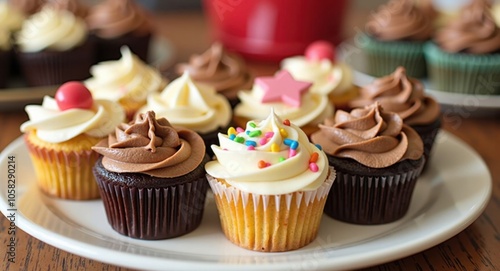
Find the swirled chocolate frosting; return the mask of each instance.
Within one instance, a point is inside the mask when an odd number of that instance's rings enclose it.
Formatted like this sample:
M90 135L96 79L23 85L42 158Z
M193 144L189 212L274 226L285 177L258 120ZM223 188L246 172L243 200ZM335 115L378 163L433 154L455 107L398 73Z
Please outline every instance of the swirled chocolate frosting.
M425 95L423 84L419 80L407 77L405 68L399 66L392 74L375 80L370 84L365 86L360 89L358 98L350 101L349 105L353 108L358 108L367 106L377 101L384 109L384 110L397 113L404 121L407 125L425 125L433 122L440 116L440 105L432 98Z
M116 38L128 34L132 34L138 36L143 36L151 33L152 29L152 24L147 15L145 10L130 0L107 0L91 8L86 19L91 32L102 38Z
M411 128L403 123L403 121L397 114L384 111L379 103L375 103L369 106L352 110L350 113L341 110L337 110L335 116L326 120L324 124L320 125L320 130L311 136L311 141L322 146L325 153L337 157L353 159L366 166L374 168L383 168L388 167L401 161L407 159L417 160L423 155L423 143L419 135Z
M460 15L437 33L435 37L435 42L445 51L452 53L464 52L474 54L484 54L498 52L500 49L500 29L496 24L492 14L491 14L489 2L482 0L474 0L468 5L462 8Z
M234 54L227 52L220 43L214 43L207 51L200 55L193 55L190 59L188 63L182 63L176 66L177 74L183 74L186 70L194 81L212 86L219 92L229 98L236 98L237 91L251 88L253 82L253 78L247 68L242 58Z
M419 41L424 41L431 38L433 31L432 20L428 18L433 14L425 14L424 10L415 5L414 1L410 0L392 0L384 5L380 6L378 10L372 14L371 18L365 26L365 29L368 34L379 40L386 41L406 40Z
M114 172L141 173L156 177L167 178L171 178L184 175L192 171L199 166L205 155L205 147L202 138L194 131L181 128L173 128L170 124L167 119L163 118L156 119L154 111L149 111L143 114L139 114L134 120L127 124L123 123L116 128L114 133L110 134L108 138L99 143L92 149L104 156L102 162L104 167L108 170Z

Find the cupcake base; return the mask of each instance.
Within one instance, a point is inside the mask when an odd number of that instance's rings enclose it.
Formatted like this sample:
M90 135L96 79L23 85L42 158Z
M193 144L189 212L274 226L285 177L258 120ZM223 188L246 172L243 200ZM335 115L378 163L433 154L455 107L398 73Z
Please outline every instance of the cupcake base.
M427 165L430 161L432 148L434 144L437 135L440 129L442 121L440 116L432 123L428 125L416 125L410 126L418 133L422 140L424 145L424 156L426 160L425 162L424 169L425 169Z
M403 217L408 211L415 185L424 165L425 160L424 156L418 160L405 160L386 168L376 169L367 167L351 159L343 158L338 158L328 155L330 165L334 167L337 173L337 178L329 194L325 205L324 212L331 217L349 223L365 225L383 224L395 221Z
M265 252L280 252L298 249L312 242L317 235L327 195L335 178L335 171L330 168L330 173L326 180L317 190L291 193L280 195L262 195L243 192L231 186L221 179L217 179L207 175L210 186L213 192L219 214L222 229L227 239L239 246L251 250Z
M210 159L206 155L204 160L197 169L183 176L168 179L152 177L148 175L137 173L117 173L106 170L102 164L102 158L99 158L94 167L93 172L100 189L108 221L114 230L123 235L138 239L152 240L172 238L186 234L194 230L200 225L204 211L206 194L208 187L205 175L204 164Z

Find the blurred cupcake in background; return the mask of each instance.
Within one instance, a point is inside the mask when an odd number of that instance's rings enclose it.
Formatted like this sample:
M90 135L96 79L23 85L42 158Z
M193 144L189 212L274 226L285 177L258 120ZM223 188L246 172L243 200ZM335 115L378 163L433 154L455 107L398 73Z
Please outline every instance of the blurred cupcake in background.
M6 29L7 28L0 27L0 88L4 88L7 86L9 79L11 65L10 64L12 53L11 34L10 30Z
M122 56L119 60L104 61L92 66L90 72L92 76L84 81L85 85L90 89L94 97L101 99L106 99L118 102L126 110L127 119L132 120L137 110L146 104L147 95L160 92L167 84L167 80L161 75L159 71L145 63L126 46L123 46L120 51Z
M120 59L120 48L125 45L144 62L148 62L150 44L153 34L153 25L146 10L132 0L105 0L91 7L86 18L87 23L90 31L97 44L97 62Z
M157 118L162 117L167 118L172 125L183 127L196 131L204 140L209 156L213 155L211 145L217 143L218 133L227 131L230 125L232 115L232 111L229 103L225 97L215 91L215 89L207 85L198 84L194 82L186 70L182 76L169 83L161 93L150 93L147 99L147 104L137 112L140 114L149 111L155 111Z
M48 0L9 0L8 2L10 6L11 6L21 12L21 13L27 17L39 12L42 7L47 1Z
M366 72L373 76L379 77L390 73L399 66L403 66L407 68L407 75L418 78L426 77L426 64L423 52L423 46L425 42L431 39L434 30L433 23L433 18L434 14L429 12L427 8L423 9L415 4L414 0L392 0L387 3L379 7L377 11L373 13L365 26L364 32L356 36L355 41L358 47L361 48L366 64Z
M77 17L69 11L65 10L59 10L46 4L41 10L24 21L22 28L16 35L16 42L17 48L16 57L19 62L22 73L26 81L29 86L55 85L74 80L83 80L89 77L89 70L93 62L94 56L94 47L88 36L88 31L83 19Z
M460 15L437 32L432 42L428 42L425 47L425 52L429 73L429 78L432 88L442 91L464 94L495 95L500 94L500 30L491 13L491 2L484 0L474 0L460 10Z
M237 92L243 89L249 89L253 82L253 77L242 58L236 54L226 51L221 43L216 42L212 44L208 50L199 55L194 55L190 57L189 62L176 65L175 70L176 75L180 75L187 71L195 82L209 85L227 98L233 107L239 102Z
M82 1L76 0L46 0L48 4L49 5L54 8L60 10L65 10L69 11L75 15L76 16L81 18L85 18L87 16L89 7L81 2Z
M308 46L305 51L304 56L297 56L286 58L281 62L281 68L290 72L295 79L312 83L310 91L317 94L327 95L336 108L344 108L349 100L357 96L357 87L352 83L353 76L351 68L344 63L340 62L335 62L335 50L333 45L326 41L316 41Z
M314 93L310 91L311 83L294 79L292 75L286 70L281 70L276 75L272 76L257 77L251 90L242 90L237 94L241 102L235 107L233 116L234 124L240 127L244 127L249 120L256 119L265 119L272 108L276 114L300 127L308 136L318 129L318 124L322 122L324 119L333 115L334 108L325 94Z

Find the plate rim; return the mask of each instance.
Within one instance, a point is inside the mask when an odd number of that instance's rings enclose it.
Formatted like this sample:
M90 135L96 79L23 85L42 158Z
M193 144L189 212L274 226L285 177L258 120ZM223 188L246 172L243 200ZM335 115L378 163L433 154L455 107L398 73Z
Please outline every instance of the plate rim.
M18 210L17 215L17 226L32 236L42 241L73 254L110 264L132 268L144 268L144 260L148 260L148 265L165 266L166 263L175 264L176 268L187 270L198 267L203 269L230 270L237 268L243 270L259 270L263 268L270 270L279 270L291 267L289 263L268 263L252 265L246 265L227 263L182 261L177 259L158 259L158 258L118 251L113 251L115 260L102 257L103 253L109 253L111 249L100 247L73 239L60 233L53 232L33 223ZM475 150L460 139L449 132L441 131L440 136L449 144L457 144L464 149L475 162L484 169L487 178L483 180L486 186L476 186L483 196L476 206L473 206L467 216L460 216L461 220L429 235L417 240L413 240L411 245L401 243L389 249L375 251L369 255L364 254L362 258L370 258L368 262L360 261L354 264L346 260L335 259L335 268L359 268L376 265L395 260L417 253L440 243L456 235L475 221L483 212L490 200L492 189L491 173L484 161ZM0 154L0 163L8 156L23 146L22 135L9 144ZM320 270L332 268L332 261L318 259L319 263L316 267ZM4 193L0 193L0 210L6 216L7 202ZM436 144L445 144L437 140ZM141 263L136 263L137 259L141 259ZM388 256L388 251L394 254ZM444 180L445 184L450 180ZM122 262L116 262L117 258ZM1 192L5 185L0 188Z

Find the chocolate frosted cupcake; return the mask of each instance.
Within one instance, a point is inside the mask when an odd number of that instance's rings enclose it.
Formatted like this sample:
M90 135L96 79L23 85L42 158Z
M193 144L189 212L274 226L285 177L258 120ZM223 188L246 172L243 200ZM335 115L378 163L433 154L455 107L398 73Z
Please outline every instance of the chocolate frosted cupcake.
M377 101L386 111L397 113L403 119L404 123L412 127L422 138L424 145L424 155L426 158L426 163L429 161L432 148L437 134L441 126L441 120L440 105L432 97L425 95L424 85L418 79L410 78L406 75L406 69L402 67L398 67L393 73L373 81L372 83L361 88L359 97L350 102L351 108L358 108L367 106Z
M465 94L494 95L500 94L500 29L495 22L490 10L490 5L488 1L480 0L474 0L460 11L460 15L436 33L433 42L428 42L425 47L425 54L428 61L429 76L432 87L441 91Z
M356 224L380 224L392 222L399 219L407 213L417 179L420 175L425 159L423 155L423 144L417 133L410 127L404 124L400 116L391 112L385 112L377 102L365 108L355 109L349 113L338 109L334 118L327 119L318 132L314 133L311 137L312 142L321 145L329 160L330 165L334 167L337 173L337 179L330 192L325 207L325 213L333 218Z
M423 49L424 43L431 38L433 31L433 24L428 12L415 4L414 0L391 0L386 4L381 6L371 17L365 27L365 32L357 36L356 40L357 46L361 48L366 61L366 72L371 75L379 77L387 74L393 71L396 67L401 66L407 67L409 76L420 78L426 76L426 64Z
M113 134L93 147L95 151L103 155L97 162L93 169L100 190L109 224L119 233L133 238L144 239L166 239L186 234L197 228L201 222L208 185L205 176L204 165L209 159L205 152L205 146L202 139L196 132L182 128L173 128L165 118L156 119L154 112L150 111L139 115L128 124L122 123Z
M173 126L179 126L194 130L201 135L205 142L207 152L211 157L213 153L210 146L217 143L218 139L218 133L227 131L230 125L232 115L232 111L229 103L223 95L216 93L214 89L207 85L196 84L192 80L187 71L182 76L168 84L161 93L151 93L147 98L147 104L137 112L142 113L153 110L157 116L167 118Z
M253 77L246 67L246 65L242 58L235 54L227 52L220 43L214 43L207 51L200 55L195 55L191 57L188 63L181 63L176 66L176 72L179 76L187 70L195 82L206 84L213 87L228 99L233 107L239 102L237 95L239 90L249 89L252 85L253 81Z
M90 31L97 44L97 62L120 59L120 49L123 45L127 45L133 53L140 57L143 61L147 62L149 54L149 45L152 37L153 29L153 25L145 9L138 5L132 0L106 0L90 8L88 15L86 19Z

